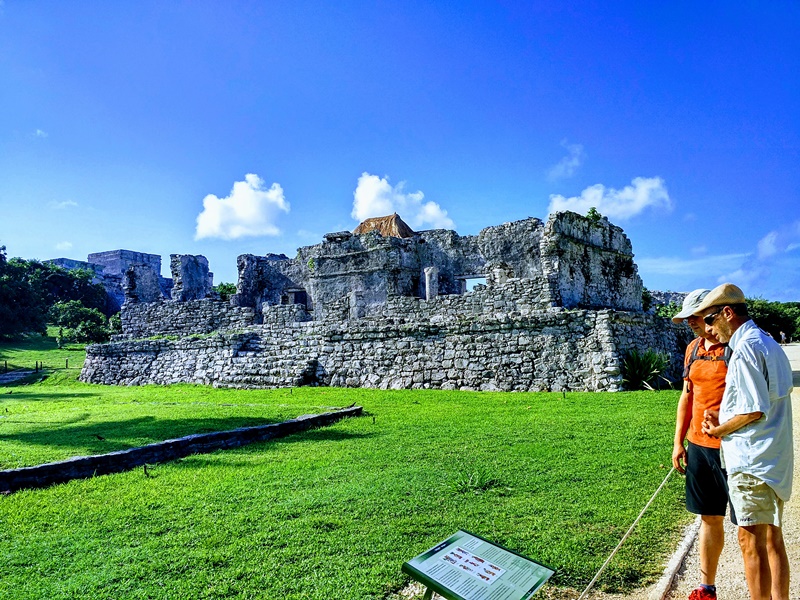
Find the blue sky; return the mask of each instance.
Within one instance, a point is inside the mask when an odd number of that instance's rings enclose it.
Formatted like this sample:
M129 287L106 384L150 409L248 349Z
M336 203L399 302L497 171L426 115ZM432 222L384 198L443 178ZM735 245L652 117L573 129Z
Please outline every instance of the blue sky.
M800 301L800 6L797 2L335 2L91 2L0 0L0 240L12 257L85 259L88 253L121 248L159 254L167 277L170 252L206 255L218 281L236 282L236 256L274 252L294 256L297 247L320 242L324 233L354 228L361 218L397 211L414 229L448 226L463 234L529 216L545 219L552 209L596 207L630 236L641 275L647 288L683 291L733 280L750 296Z

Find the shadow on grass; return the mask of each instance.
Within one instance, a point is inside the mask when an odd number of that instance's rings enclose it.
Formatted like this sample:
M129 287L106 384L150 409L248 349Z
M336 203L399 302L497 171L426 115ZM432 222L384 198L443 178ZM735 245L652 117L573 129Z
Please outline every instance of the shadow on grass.
M202 454L195 454L173 461L182 467L191 468L220 465L235 467L252 467L254 463L250 460L242 459L239 453L260 454L276 451L283 445L295 445L310 441L327 441L346 442L373 437L375 434L368 433L340 432L333 436L313 436L320 430L308 430L291 434L287 436L260 441L233 449L238 451L235 455L227 452L210 455Z
M49 392L43 393L35 391L22 390L18 389L28 387L24 384L20 384L16 385L14 383L0 386L0 403L4 400L25 401L33 402L66 399L72 399L90 397L100 397L102 395L93 390L61 392Z
M31 430L13 433L0 433L0 442L13 441L28 445L64 448L74 448L82 452L88 450L93 454L122 450L193 434L208 433L276 423L281 421L257 417L240 417L189 419L171 420L146 416L133 419L79 424L73 422L65 424L36 423L41 426Z
M319 428L297 433L275 441L278 443L305 443L325 441L339 441L351 439L360 439L374 437L377 433L350 432L339 429L323 428Z

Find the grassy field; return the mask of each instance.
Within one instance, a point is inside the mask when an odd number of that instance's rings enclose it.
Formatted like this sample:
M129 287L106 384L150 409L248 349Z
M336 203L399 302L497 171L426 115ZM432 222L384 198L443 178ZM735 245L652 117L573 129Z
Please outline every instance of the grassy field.
M48 327L48 333L44 336L34 334L17 341L9 342L0 342L0 374L5 370L25 369L33 370L37 361L41 362L45 369L73 369L77 375L82 367L85 357L84 344L64 344L63 348L58 348L56 341L57 327Z
M195 456L148 469L91 479L0 497L0 598L233 598L385 599L408 583L399 566L462 527L557 568L552 592L584 588L668 472L676 393L536 394L353 390L324 388L260 391L219 390L198 386L120 388L78 384L73 371L61 371L36 384L0 387L0 458L3 468L122 448L188 433L270 422L358 402L368 414L321 429L243 448ZM600 581L605 589L625 589L653 580L689 517L682 507L682 481L675 475Z

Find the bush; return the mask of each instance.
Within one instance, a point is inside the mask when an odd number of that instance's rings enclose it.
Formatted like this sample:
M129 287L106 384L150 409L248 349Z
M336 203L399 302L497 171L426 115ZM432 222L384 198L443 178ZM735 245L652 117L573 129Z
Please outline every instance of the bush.
M122 333L121 317L119 312L111 316L108 321L110 333L115 334Z
M660 304L656 305L655 310L655 314L658 316L671 319L674 316L682 309L682 305L676 302L672 301L667 304Z
M107 342L110 338L110 332L107 326L89 321L84 321L79 323L74 329L66 329L64 333L65 337L76 342L99 343Z
M232 283L220 283L212 288L212 292L213 291L219 294L221 300L225 301L230 299L232 295L236 294L237 290L236 285Z
M50 309L48 315L52 323L63 329L63 340L78 342L84 342L101 343L109 340L111 332L106 318L98 309L84 307L80 301L73 300L65 302L57 302Z
M671 362L668 355L649 349L642 353L633 348L628 354L623 363L623 380L628 390L654 390L653 383L657 383L659 378L671 386L671 382L663 375Z

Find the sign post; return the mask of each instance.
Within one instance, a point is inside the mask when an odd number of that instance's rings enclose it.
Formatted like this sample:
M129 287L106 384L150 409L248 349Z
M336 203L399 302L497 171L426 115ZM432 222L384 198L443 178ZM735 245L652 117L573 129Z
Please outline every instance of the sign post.
M552 569L478 536L460 529L447 539L402 565L402 571L427 587L423 600L430 600L434 591L448 600L529 600L554 573Z

